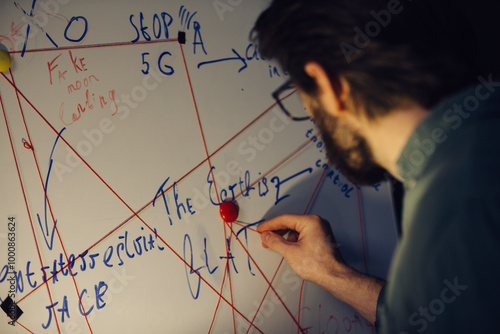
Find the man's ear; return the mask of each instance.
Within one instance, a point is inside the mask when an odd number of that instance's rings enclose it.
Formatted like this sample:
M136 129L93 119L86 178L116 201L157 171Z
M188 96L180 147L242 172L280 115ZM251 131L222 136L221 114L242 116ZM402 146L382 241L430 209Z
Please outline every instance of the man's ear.
M308 62L304 68L305 72L313 79L314 79L318 87L318 93L317 97L324 110L330 113L334 116L341 116L343 112L347 112L347 102L350 92L350 88L348 82L343 77L339 77L339 84L333 85L328 75L322 66L315 62Z

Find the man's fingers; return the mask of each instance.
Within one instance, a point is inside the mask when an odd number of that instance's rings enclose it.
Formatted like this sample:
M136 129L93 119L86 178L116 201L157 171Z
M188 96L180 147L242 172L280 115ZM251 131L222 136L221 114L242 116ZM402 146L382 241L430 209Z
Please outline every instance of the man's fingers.
M257 230L261 233L265 231L288 230L292 230L296 231L300 233L302 223L307 220L307 216L301 215L286 214L269 220L265 222L258 226Z
M274 251L284 256L285 254L286 247L290 247L287 245L287 241L281 236L273 232L269 231L264 231L261 235L262 243L265 248L269 248Z

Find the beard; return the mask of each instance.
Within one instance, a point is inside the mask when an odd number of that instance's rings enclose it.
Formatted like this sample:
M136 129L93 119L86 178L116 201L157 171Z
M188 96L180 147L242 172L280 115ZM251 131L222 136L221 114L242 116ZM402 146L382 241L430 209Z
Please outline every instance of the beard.
M371 150L365 138L364 138L348 124L340 124L340 120L324 111L319 105L313 105L311 109L316 125L320 131L326 149L329 162L339 168L343 175L347 177L350 181L358 185L374 185L386 179L386 170L376 163Z

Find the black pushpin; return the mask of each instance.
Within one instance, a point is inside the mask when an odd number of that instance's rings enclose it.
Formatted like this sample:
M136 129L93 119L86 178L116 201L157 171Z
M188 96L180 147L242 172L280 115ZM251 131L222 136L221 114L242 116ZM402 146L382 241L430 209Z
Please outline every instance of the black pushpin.
M185 44L186 42L186 33L182 31L179 31L178 34L178 42L181 44Z
M17 321L17 320L23 313L23 312L18 306L11 298L12 297L8 296L1 305L1 307L4 311L12 320Z

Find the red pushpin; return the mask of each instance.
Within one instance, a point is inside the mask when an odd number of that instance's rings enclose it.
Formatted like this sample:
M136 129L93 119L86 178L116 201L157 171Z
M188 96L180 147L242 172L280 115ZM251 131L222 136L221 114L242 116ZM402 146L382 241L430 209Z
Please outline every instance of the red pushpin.
M239 211L239 209L235 202L231 201L226 201L220 204L220 215L224 222L229 223L235 222L238 217Z

